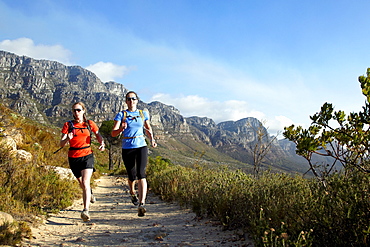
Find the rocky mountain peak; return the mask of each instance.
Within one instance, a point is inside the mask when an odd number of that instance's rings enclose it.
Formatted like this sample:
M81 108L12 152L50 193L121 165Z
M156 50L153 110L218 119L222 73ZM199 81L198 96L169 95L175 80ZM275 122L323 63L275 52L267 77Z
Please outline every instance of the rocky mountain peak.
M0 50L0 98L3 105L19 113L24 116L45 124L50 124L61 127L65 121L72 118L70 106L76 102L81 101L85 103L88 109L88 118L99 124L106 120L113 120L118 112L125 109L125 95L128 91L122 84L111 81L103 83L95 74L79 66L66 66L58 62L45 60L38 60L24 56L20 56ZM271 138L261 122L254 118L249 117L236 121L228 121L216 124L212 119L205 117L192 117L186 118L181 115L179 110L172 106L166 105L158 101L147 103L139 101L139 108L149 111L153 128L156 138L160 140L163 147L174 150L173 143L178 143L194 150L196 145L205 145L216 149L220 152L242 162L250 162L252 153L251 148L257 140L257 130L262 130L266 142L270 142ZM292 158L291 147L282 147L280 142L274 141L269 161L272 165L283 156Z

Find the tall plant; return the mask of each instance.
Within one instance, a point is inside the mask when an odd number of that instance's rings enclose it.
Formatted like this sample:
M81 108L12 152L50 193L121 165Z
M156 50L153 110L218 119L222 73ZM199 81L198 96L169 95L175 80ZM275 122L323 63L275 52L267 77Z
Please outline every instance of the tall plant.
M272 146L272 145L276 140L279 134L279 133L271 138L268 133L266 129L264 127L265 121L261 122L259 122L259 126L255 127L249 123L248 124L254 131L256 134L256 139L255 141L250 143L250 147L253 153L253 168L255 177L259 177L260 173L260 169L264 160L269 152Z
M361 85L362 92L366 97L365 104L360 112L353 112L347 115L342 110L336 111L331 103L325 103L319 112L309 118L313 121L307 130L299 126L293 126L285 127L283 134L287 139L296 143L296 153L302 156L308 161L310 168L314 175L322 181L325 185L327 176L335 171L335 165L340 164L344 169L345 175L352 174L353 171L361 171L366 173L370 173L370 115L370 68L368 68L366 76L360 76L359 81ZM317 165L313 160L314 155L330 157L332 161L331 164L325 164Z
M121 136L116 137L112 137L111 134L114 125L114 121L112 120L107 120L109 121L104 121L100 127L100 132L104 139L107 143L107 149L109 150L108 155L109 153L109 170L113 170L115 164L114 160L120 160L120 148L114 148L116 147L120 147L120 144L122 140ZM114 158L118 156L118 158Z

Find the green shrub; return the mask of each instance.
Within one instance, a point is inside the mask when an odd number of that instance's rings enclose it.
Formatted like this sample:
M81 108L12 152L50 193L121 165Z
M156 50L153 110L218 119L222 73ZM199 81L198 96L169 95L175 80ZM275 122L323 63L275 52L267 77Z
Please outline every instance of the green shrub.
M0 231L0 243L14 245L23 237L27 235L29 228L26 223L19 220L25 220L32 223L35 219L34 215L44 215L50 212L54 212L72 205L73 200L81 195L80 189L77 181L61 179L56 172L48 167L53 166L69 167L67 156L67 148L63 149L56 153L53 152L58 149L60 134L60 130L56 131L53 127L47 126L41 124L19 116L0 104L0 112L2 116L0 124L1 130L9 130L23 136L23 142L16 148L26 150L34 156L31 162L19 161L11 158L9 152L0 148L0 211L6 212L12 215L15 219L19 221L16 226L3 226ZM2 134L0 138L4 138Z
M331 175L327 181L327 188L325 189L317 183L311 183L312 190L314 193L311 200L313 210L309 211L310 215L308 224L315 230L314 234L315 238L320 239L322 246L330 246L333 242L340 246L369 246L370 238L369 239L370 221L370 179L369 175L358 172L349 177L339 174Z
M27 223L21 221L19 222L16 221L12 223L4 223L6 224L0 226L0 244L3 245L10 245L14 246L22 241L23 238L27 237L31 237L31 230Z
M315 179L305 179L299 176L293 176L286 174L263 173L259 178L255 178L238 170L231 170L225 167L213 168L207 168L196 165L192 168L173 165L170 161L158 157L151 159L148 168L148 179L150 188L163 199L169 201L177 201L181 205L189 207L198 215L216 218L228 229L243 229L250 234L256 246L369 246L370 198L370 184L369 177L362 173L354 173L351 177L339 174L328 176L326 188Z
M26 213L39 213L43 214L50 211L57 211L63 208L70 206L75 198L79 195L80 190L77 182L65 179L62 180L54 170L36 166L34 163L18 163L15 161L10 161L0 165L0 170L3 174L4 179L0 181L0 198L4 199L0 203L0 211L11 212L13 216L18 215L22 215ZM11 170L13 172L3 172Z

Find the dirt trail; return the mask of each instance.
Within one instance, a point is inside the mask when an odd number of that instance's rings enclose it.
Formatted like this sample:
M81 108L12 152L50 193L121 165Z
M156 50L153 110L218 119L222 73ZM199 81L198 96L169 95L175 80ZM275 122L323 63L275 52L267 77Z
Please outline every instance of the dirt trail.
M187 209L181 209L178 205L166 203L149 193L146 206L147 212L144 217L138 217L136 208L131 202L127 193L128 189L125 181L122 177L104 176L96 181L97 185L93 192L97 200L90 208L91 222L85 223L79 218L82 207L82 200L78 200L69 208L48 218L45 224L32 229L33 237L23 242L21 246L253 246L252 241L243 238L234 231L223 231L217 222L203 219L198 219L194 213Z

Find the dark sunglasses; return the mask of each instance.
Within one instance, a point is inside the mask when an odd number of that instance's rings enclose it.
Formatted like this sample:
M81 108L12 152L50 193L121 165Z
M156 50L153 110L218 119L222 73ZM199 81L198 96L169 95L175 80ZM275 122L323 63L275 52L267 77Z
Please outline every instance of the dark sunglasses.
M126 100L128 101L133 100L133 101L138 99L135 97L128 97Z
M81 109L73 109L74 112L78 111L79 112L83 110Z

